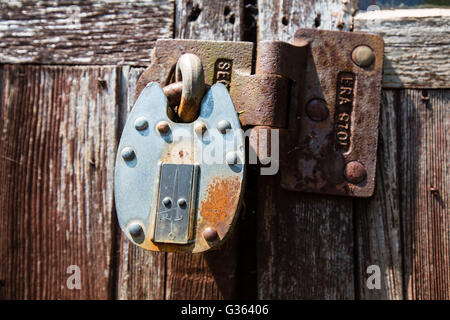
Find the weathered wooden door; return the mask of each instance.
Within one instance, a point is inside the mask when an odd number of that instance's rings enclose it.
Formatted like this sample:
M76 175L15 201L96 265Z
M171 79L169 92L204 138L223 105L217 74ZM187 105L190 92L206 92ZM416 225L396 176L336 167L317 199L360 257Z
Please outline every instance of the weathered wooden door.
M304 1L240 0L215 1L211 0L71 1L21 1L0 1L0 96L0 299L214 299L229 298L328 299L365 299L450 298L450 237L448 181L450 176L448 150L450 126L449 116L449 9L409 10L357 14L357 1L329 0ZM232 238L222 250L198 255L156 253L141 250L122 237L115 218L113 195L113 176L115 153L122 128L132 104L134 87L139 76L149 63L150 51L156 38L169 37L217 40L290 40L298 27L374 32L383 35L386 44L375 197L364 200L289 192L280 189L278 176L260 176L255 168L249 167L244 207ZM369 289L367 267L377 265L381 271L381 289ZM77 267L81 273L80 288L69 287L67 281Z

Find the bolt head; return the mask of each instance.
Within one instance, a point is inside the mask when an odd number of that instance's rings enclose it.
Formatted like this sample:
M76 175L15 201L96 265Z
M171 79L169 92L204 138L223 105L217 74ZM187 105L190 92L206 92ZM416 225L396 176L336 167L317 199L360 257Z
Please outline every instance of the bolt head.
M180 198L177 203L179 204L177 205L181 208L185 208L187 204L187 203L186 199L182 198Z
M360 162L356 161L351 161L345 166L344 175L347 181L351 183L356 184L363 182L365 180L367 173L365 168Z
M209 241L214 241L218 238L218 234L214 227L208 227L206 228L205 228L203 232L203 236L205 240L211 242Z
M226 154L226 160L227 164L232 165L237 164L238 160L238 157L236 152L232 151Z
M229 121L227 120L222 120L217 123L217 128L221 133L225 134L227 129L228 130L231 129L231 125Z
M148 126L148 122L146 118L144 117L139 117L135 120L134 125L136 129L137 130L142 131L140 130L145 130Z
M128 231L132 237L138 237L142 234L143 230L140 224L138 223L133 223L128 226Z
M162 134L166 134L170 131L170 127L167 121L160 121L157 125L157 130Z
M197 135L201 136L205 133L207 129L205 124L201 122L197 123L194 127L194 130Z
M172 203L172 199L170 197L166 197L162 200L163 204L167 207L170 207L171 203Z
M306 113L311 120L316 121L322 121L328 118L329 114L329 110L326 101L320 98L315 98L308 102L308 103L306 107Z
M130 147L126 147L122 149L121 155L124 160L129 161L133 160L135 157L135 151Z
M375 56L373 50L369 47L365 45L360 45L353 50L352 54L352 58L353 60L358 66L363 67L367 67L371 65L374 61L375 60Z

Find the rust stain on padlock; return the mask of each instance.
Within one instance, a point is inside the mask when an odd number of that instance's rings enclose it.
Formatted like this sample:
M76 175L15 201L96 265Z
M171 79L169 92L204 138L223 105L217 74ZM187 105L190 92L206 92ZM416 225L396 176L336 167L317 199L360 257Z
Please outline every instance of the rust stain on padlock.
M200 208L201 219L197 227L197 237L203 237L202 245L209 247L213 245L215 246L217 242L226 240L226 235L229 235L228 230L233 227L237 220L239 211L239 205L241 189L241 184L238 177L229 177L225 178L219 177L215 177L208 185L206 193L202 197ZM214 240L208 239L207 234L210 229L215 231L217 236Z
M201 203L201 209L200 213L206 224L216 225L225 221L230 214L230 209L234 208L239 198L240 188L239 190L240 183L238 177L230 177L226 178L214 178L212 182L208 186L206 195L203 196Z
M226 240L226 236L236 221L238 216L240 196L242 185L238 176L222 177L218 176L208 181L205 193L199 195L199 202L198 207L200 219L196 221L193 227L193 239L199 239L202 241L183 246L165 243L155 243L148 238L141 246L144 248L156 251L187 252L200 252L208 249L212 247L219 248L218 243ZM161 158L161 162L166 163L188 164L193 163L195 159L189 143L179 142L178 143L170 144ZM212 227L217 231L218 237L213 241L204 240L203 233L206 229ZM153 222L148 228L153 229Z

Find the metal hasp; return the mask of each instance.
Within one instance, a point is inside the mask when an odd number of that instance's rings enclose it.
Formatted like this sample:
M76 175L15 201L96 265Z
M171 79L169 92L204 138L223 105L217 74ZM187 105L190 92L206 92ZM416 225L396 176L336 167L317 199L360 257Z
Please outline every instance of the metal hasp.
M158 40L153 51L152 64L143 73L136 86L136 97L149 81L158 81L170 88L175 80L174 67L179 56L187 52L197 54L203 63L206 84L221 83L228 87L242 126L254 128L250 138L250 150L258 151L270 148L269 141L260 140L259 129L280 129L280 162L281 186L288 190L361 197L371 196L374 190L383 56L383 39L377 35L312 29L298 29L290 43L279 41L260 41L256 48L256 64L252 68L253 44L246 42L205 41L191 40Z
M141 91L135 104L129 115L120 140L116 160L114 188L116 210L121 229L131 241L142 248L157 251L202 252L221 245L229 235L236 221L240 205L245 173L245 165L244 138L235 108L226 87L222 84L215 84L207 91L201 103L199 117L190 123L173 122L168 116L168 100L159 83L151 82ZM229 130L223 130L223 122Z
M289 107L289 122L281 148L281 181L282 187L289 190L361 197L368 197L373 194L375 182L376 160L384 42L380 36L350 32L328 31L312 29L301 29L296 32L292 44L305 47L307 51L303 65L299 62L299 71L291 76L291 103Z

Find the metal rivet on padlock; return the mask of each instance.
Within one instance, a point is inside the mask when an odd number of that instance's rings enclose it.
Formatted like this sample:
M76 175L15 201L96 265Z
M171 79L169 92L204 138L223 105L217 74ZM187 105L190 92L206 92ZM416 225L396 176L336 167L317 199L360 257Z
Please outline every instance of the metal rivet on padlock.
M244 137L236 111L226 87L221 84L212 85L206 92L200 58L189 54L180 57L176 66L177 80L182 80L182 86L179 82L163 88L157 83L150 83L143 89L130 113L121 137L115 171L115 203L120 226L126 235L136 244L146 249L159 251L201 252L221 244L231 230L236 220L241 200L245 170L245 149L234 147L244 145ZM225 150L224 154L210 150ZM169 118L170 111L174 113L174 118ZM207 130L215 127L219 130ZM168 100L172 105L168 107ZM176 104L177 108L171 109Z
M134 150L130 147L125 147L124 149L123 147L121 154L123 159L127 161L133 160L135 158L135 154Z
M137 237L141 235L143 231L141 225L137 223L132 223L128 228L128 230L131 236L133 237Z
M231 125L229 121L227 120L222 120L217 124L217 128L221 133L225 134L227 130L231 129Z
M140 131L145 130L148 126L148 122L146 118L144 117L140 117L136 119L134 123L136 129Z
M201 136L202 135L206 132L207 129L204 123L198 122L200 123L197 123L194 127L194 129L196 133L197 134Z

